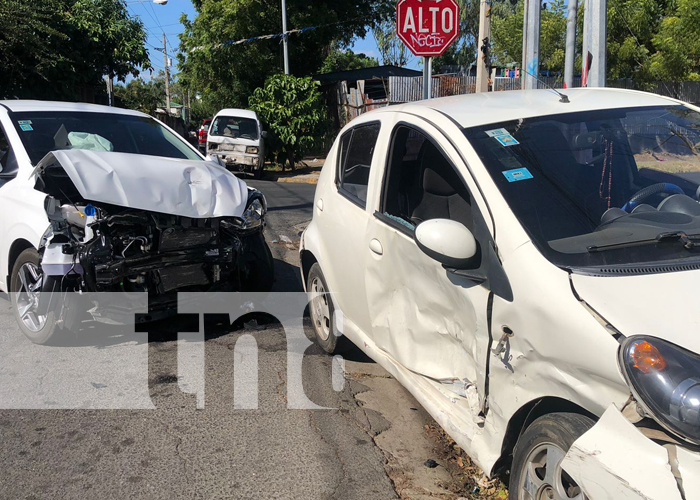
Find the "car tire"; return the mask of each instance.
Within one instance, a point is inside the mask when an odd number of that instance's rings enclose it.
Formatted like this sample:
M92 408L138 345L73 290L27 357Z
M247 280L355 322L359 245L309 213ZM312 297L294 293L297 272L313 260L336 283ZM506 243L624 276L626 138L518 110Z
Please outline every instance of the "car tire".
M263 178L264 169L262 167L253 171L253 177L255 180L259 180Z
M569 476L561 468L561 462L573 443L594 425L594 421L584 415L573 413L551 413L538 418L525 430L518 440L514 451L509 484L509 500L526 500L540 498L586 500L586 496Z
M56 339L61 331L56 322L55 309L49 308L45 315L40 315L36 313L38 297L38 289L33 289L35 285L39 284L44 280L40 267L40 255L33 247L23 251L18 257L14 264L10 277L10 300L14 316L23 334L31 341L36 344L46 344Z
M311 268L307 278L306 285L308 300L309 316L311 320L315 340L325 352L332 355L347 350L349 346L349 342L346 337L337 335L338 330L335 325L335 310L328 286L324 276L318 263L314 263Z
M245 267L241 285L244 292L271 292L275 280L274 261L270 248L265 240L263 232L259 231L245 239L244 244L243 256L241 259L241 265Z

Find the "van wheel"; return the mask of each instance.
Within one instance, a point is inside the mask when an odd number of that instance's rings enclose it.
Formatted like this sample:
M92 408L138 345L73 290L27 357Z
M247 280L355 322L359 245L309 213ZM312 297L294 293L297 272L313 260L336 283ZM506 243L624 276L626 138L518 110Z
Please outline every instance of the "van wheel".
M324 276L318 263L314 263L309 272L307 280L307 289L309 313L315 336L316 341L324 351L331 355L345 350L348 346L348 342L346 337L338 337L336 333L337 331L334 324L334 306Z
M23 251L17 259L13 267L10 279L10 298L14 316L23 334L35 344L45 344L55 337L59 330L56 324L54 311L50 309L43 314L38 312L40 291L44 278L40 266L40 257L34 247Z
M573 443L595 424L591 419L583 415L572 413L552 413L538 418L528 427L518 440L515 448L509 484L509 500L566 500L570 499L583 500L588 499L569 475L561 469L561 462Z

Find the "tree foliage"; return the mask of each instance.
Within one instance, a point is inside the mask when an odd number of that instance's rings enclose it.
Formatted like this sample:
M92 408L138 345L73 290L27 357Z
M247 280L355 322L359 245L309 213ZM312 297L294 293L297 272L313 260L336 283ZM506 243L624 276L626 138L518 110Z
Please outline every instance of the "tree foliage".
M409 61L412 56L409 50L399 38L396 32L396 23L390 19L378 24L373 30L373 35L381 57L381 61L383 65L391 65L401 67L405 66Z
M666 79L675 81L688 80L700 80L700 0L677 0L676 7L660 22L658 31L653 38L653 43L657 51L651 57L650 72L657 79Z
M379 62L376 58L370 57L363 53L356 53L349 49L342 50L336 43L331 49L330 53L321 66L319 73L326 73L359 69L378 66Z
M140 69L150 67L148 53L144 45L146 34L141 21L130 16L124 0L43 0L39 2L29 2L25 0L1 0L0 5L0 63L2 67L0 74L0 96L8 96L78 100L84 91L100 85L104 75L123 80L130 74L138 75Z
M505 65L514 63L518 65L522 63L524 4L523 0L519 0L515 7L505 8L494 12L492 16L492 63ZM547 8L542 10L541 14L540 41L540 70L563 71L564 65L566 30L566 7L563 0L554 0L547 3Z
M267 77L281 72L283 60L281 39L260 40L239 44L216 45L258 36L281 33L281 6L279 0L198 0L193 3L198 14L192 22L184 16L180 19L186 28L180 37L182 53L178 56L181 82L188 87L201 93L204 98L220 106L244 106L255 89L263 85ZM288 30L319 26L317 29L289 35L290 68L293 75L311 75L318 71L329 53L329 48L336 44L345 49L356 36L364 36L377 21L390 13L391 0L322 0L311 2L304 0L287 0Z
M264 86L256 89L249 99L249 107L256 112L272 134L268 143L274 153L283 152L293 169L294 159L308 152L322 135L323 115L323 103L319 88L320 84L309 77L301 78L289 75L278 74L272 76L267 79Z

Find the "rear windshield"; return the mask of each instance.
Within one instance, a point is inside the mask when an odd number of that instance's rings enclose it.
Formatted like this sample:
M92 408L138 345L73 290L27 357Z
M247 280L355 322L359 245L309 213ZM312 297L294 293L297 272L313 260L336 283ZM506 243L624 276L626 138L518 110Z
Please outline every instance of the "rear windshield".
M180 159L203 160L185 141L150 117L133 116L107 113L79 112L45 112L10 112L11 119L33 164L37 163L48 153L55 150L76 149L99 151L108 151Z
M248 118L218 116L213 122L209 131L209 135L252 140L258 140L258 125L256 120Z

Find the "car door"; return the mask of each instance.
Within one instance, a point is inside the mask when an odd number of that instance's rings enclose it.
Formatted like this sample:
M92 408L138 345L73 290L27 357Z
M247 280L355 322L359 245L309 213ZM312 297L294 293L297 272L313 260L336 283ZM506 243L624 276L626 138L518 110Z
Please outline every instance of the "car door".
M378 140L381 130L381 122L377 120L367 123L361 123L343 132L337 143L335 155L329 157L330 161L335 161L333 185L320 185L316 196L314 215L319 231L323 235L324 257L320 263L334 300L336 311L341 311L346 320L337 323L347 325L348 321L364 332L368 332L369 322L364 295L364 276L362 271L364 239L368 222L372 216L367 206L371 176L382 156L376 149L382 149Z
M422 221L444 217L460 222L473 232L480 247L480 261L487 261L491 229L483 215L486 207L460 156L448 140L435 128L416 116L404 115L392 130L378 204L370 220L366 237L366 294L373 341L399 363L409 370L462 391L476 385L482 404L485 390L487 354L490 344L487 317L490 291L478 271L471 277L450 271L421 251L413 239L414 228ZM485 270L485 262L478 267Z

